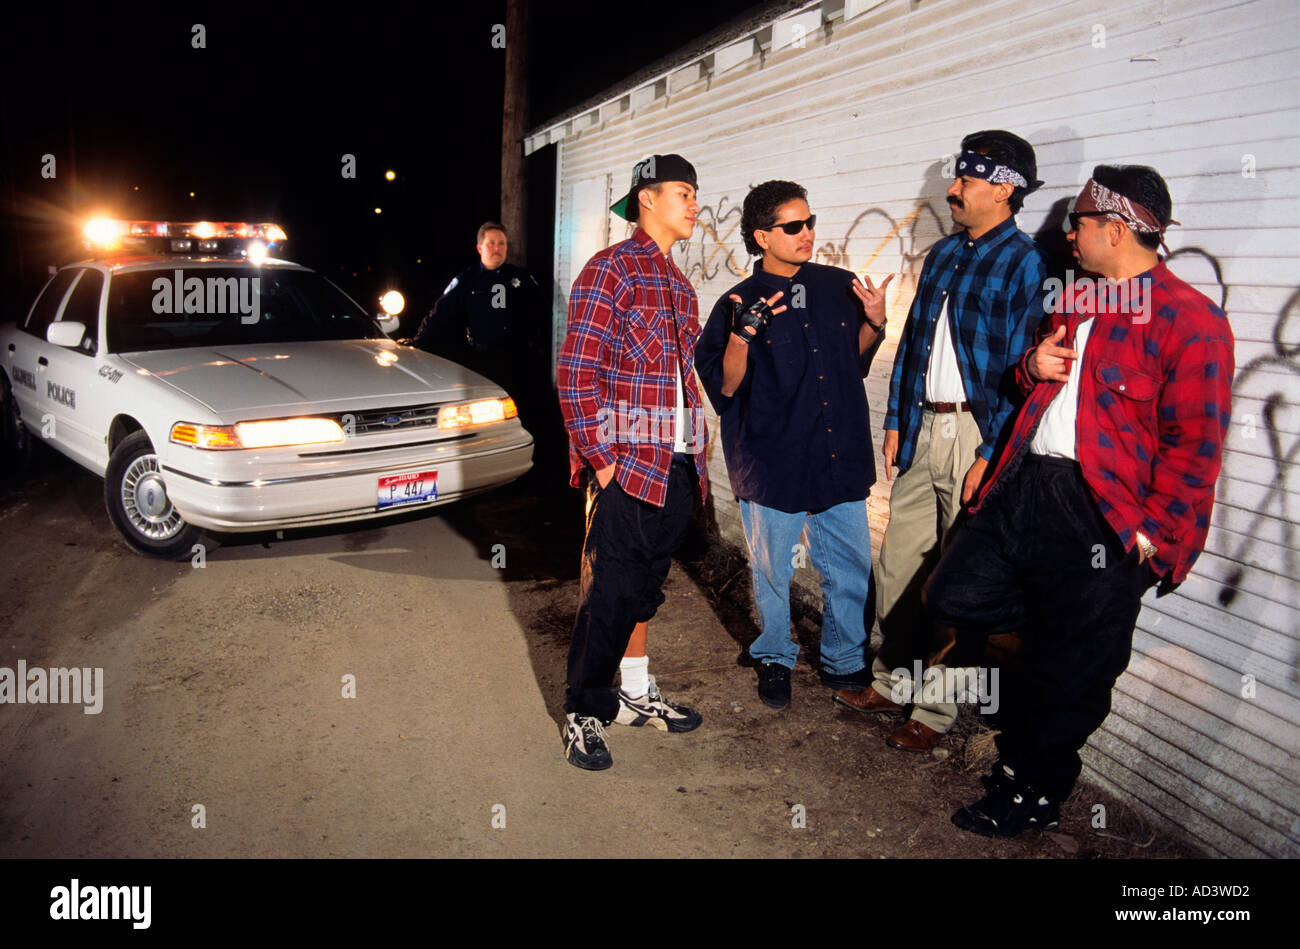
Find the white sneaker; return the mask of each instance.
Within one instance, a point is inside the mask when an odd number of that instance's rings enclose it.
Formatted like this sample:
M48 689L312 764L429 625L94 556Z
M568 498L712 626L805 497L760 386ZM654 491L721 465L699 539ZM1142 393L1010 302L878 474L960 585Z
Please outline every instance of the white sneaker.
M663 731L678 733L692 731L702 723L702 716L694 709L668 702L659 690L653 676L649 676L649 689L644 697L633 699L620 689L618 696L620 707L614 723L638 727L648 724Z

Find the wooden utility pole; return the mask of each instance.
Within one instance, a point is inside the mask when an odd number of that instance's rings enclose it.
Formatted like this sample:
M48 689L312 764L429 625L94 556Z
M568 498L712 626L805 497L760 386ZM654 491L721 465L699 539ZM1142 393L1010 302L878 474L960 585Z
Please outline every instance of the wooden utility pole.
M527 130L528 112L527 73L528 25L528 0L507 0L504 91L501 158L501 221L507 230L509 245L508 261L522 266L527 257L527 188L522 141Z

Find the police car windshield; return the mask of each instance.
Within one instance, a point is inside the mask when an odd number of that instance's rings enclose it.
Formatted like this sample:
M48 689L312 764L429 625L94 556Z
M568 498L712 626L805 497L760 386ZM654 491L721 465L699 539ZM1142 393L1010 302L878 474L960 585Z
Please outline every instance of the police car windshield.
M111 276L107 312L107 351L120 353L190 347L370 338L383 335L373 320L350 299L321 275L308 271L267 268L186 268L182 265L168 270L135 271Z

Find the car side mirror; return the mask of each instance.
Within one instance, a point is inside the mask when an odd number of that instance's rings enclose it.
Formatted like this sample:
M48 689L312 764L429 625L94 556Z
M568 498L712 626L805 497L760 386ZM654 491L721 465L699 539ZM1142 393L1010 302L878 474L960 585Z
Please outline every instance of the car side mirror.
M380 328L386 335L390 335L399 329L400 325L400 318L396 315L391 315L381 312L374 317Z
M61 347L72 348L79 347L86 332L86 327L84 323L77 321L62 321L52 323L48 326L46 336L48 342Z

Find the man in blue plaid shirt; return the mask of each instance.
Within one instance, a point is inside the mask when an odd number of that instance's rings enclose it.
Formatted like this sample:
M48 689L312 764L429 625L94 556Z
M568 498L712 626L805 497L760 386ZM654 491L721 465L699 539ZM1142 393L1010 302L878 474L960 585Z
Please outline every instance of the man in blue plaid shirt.
M883 448L887 479L896 463L900 472L890 496L890 519L876 567L877 606L885 641L873 664L874 686L858 694L837 695L837 701L867 712L893 712L913 703L912 717L889 737L888 744L901 750L928 751L951 726L958 712L954 695L939 701L921 701L921 684L894 675L921 660L936 668L948 650L921 613L919 590L936 561L963 505L975 495L1012 411L1010 376L1044 315L1046 265L1033 240L1015 225L1024 197L1038 188L1035 153L1028 142L1006 131L992 130L969 134L962 141L947 199L957 231L937 242L927 256L893 364Z

